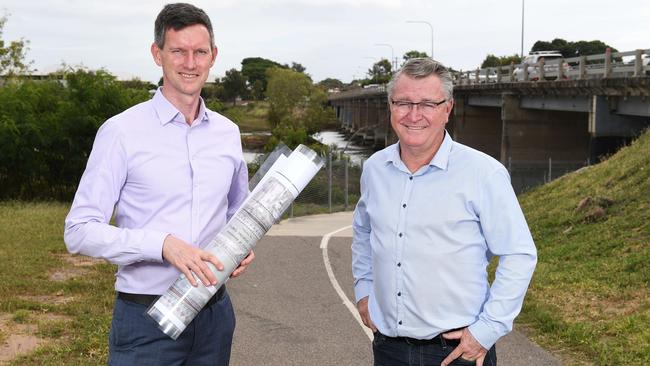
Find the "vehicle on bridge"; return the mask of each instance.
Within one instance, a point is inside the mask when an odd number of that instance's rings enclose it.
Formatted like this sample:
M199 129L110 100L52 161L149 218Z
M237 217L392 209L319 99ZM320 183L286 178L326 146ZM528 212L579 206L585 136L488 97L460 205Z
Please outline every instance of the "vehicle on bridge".
M537 52L532 52L524 58L523 62L515 68L513 75L514 81L539 80L542 78L542 73L545 80L553 80L558 79L560 63L563 70L563 75L566 75L570 65L563 61L564 57L559 51L535 51ZM525 68L527 68L528 73L528 77L525 76ZM544 73L540 72L542 67Z

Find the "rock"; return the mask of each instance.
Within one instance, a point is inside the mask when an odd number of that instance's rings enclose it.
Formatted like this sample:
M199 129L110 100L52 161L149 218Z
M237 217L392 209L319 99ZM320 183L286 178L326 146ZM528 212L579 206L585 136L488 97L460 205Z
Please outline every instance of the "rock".
M599 206L596 206L588 212L585 216L585 221L588 222L595 222L600 220L606 217L606 213L605 209Z
M576 211L582 211L584 210L591 205L592 201L593 201L591 197L589 196L587 196L580 201L576 208Z

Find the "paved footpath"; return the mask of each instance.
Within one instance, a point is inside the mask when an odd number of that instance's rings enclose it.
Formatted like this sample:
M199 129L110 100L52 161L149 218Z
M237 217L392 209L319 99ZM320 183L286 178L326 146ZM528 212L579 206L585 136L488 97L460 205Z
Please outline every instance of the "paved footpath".
M369 332L361 326L353 304L354 300L351 268L351 211L327 215L316 215L286 220L274 226L256 247L256 260L243 276L228 282L228 289L234 304L237 320L231 364L235 366L260 365L268 366L293 365L372 365L372 359ZM530 341L521 333L514 331L496 344L499 366L550 366L563 365L559 360Z

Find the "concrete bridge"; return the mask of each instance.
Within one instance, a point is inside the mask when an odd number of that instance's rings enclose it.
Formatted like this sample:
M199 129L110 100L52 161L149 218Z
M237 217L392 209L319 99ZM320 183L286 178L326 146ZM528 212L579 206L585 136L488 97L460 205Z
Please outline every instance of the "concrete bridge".
M540 68L541 80L516 81L515 74L516 70L513 66L475 71L472 78L465 73L456 73L454 90L455 106L447 128L455 140L480 150L501 161L510 170L513 185L517 191L534 186L599 160L602 156L612 153L638 135L650 125L650 66L645 62L650 50L633 51L560 60L554 74L544 72L544 64L531 66ZM384 86L348 90L330 94L329 98L343 129L353 138L358 138L379 149L396 141L396 137L390 126L390 112ZM635 57L626 63L625 57Z

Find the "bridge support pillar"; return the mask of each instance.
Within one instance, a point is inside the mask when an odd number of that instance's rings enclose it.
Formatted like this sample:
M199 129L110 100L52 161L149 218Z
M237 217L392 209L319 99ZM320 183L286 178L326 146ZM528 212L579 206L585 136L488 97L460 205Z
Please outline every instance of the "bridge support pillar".
M454 140L483 152L499 160L501 154L502 122L499 108L484 106L473 106L469 104L467 97L461 97L455 101L454 109L448 125L448 130Z
M589 122L588 129L591 136L590 159L593 162L598 162L602 156L610 155L639 135L643 129L647 128L650 124L650 118L641 111L640 115L635 115L627 114L625 115L617 114L621 108L625 112L635 113L635 109L628 106L630 105L634 106L635 97L627 97L625 103L618 97L610 97L595 95L592 98L591 110L589 113Z
M518 193L527 188L543 183L586 164L589 158L590 144L590 137L587 131L588 118L584 113L548 110L525 109L520 107L520 100L518 96L505 93L502 97L502 139L500 159L510 172L513 186Z

